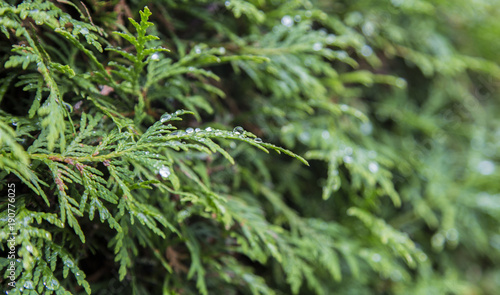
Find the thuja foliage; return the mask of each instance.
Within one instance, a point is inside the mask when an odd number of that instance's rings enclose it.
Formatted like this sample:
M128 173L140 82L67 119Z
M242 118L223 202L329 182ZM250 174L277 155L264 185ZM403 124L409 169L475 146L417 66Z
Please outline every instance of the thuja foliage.
M496 165L500 158L499 88L498 5L490 1L289 1L202 1L0 1L0 65L0 126L1 250L8 252L7 240L15 233L16 260L15 285L12 289L7 255L0 256L2 292L10 294L495 294L500 288L500 190ZM5 192L12 183L16 188L14 229L10 229Z

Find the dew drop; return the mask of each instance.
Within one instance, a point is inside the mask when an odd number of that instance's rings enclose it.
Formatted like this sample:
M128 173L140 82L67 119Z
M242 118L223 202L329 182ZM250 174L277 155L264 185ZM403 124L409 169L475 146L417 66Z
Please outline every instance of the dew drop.
M32 281L26 281L23 286L24 286L25 289L29 289L30 290L34 289L34 286Z
M337 55L340 60L343 60L347 58L348 56L348 55L345 51L341 51L340 53L339 51Z
M162 166L159 170L158 172L162 178L168 178L171 173L169 167L167 166Z
M201 49L199 47L195 47L194 51L195 49L195 53L200 54L201 53Z
M382 257L381 256L380 254L376 253L374 253L371 258L372 260L372 261L376 262L380 262Z
M425 253L421 253L418 255L418 259L422 262L425 262L427 259L427 255Z
M225 6L228 7L230 6L230 1L225 1Z
M446 233L446 239L450 241L454 241L458 240L459 235L458 231L454 228L450 228Z
M361 133L365 135L369 135L371 134L373 130L373 126L372 124L368 122L365 122L360 125L360 129Z
M320 42L316 42L315 44L314 42L313 49L314 51L318 51L322 49L323 47L322 43Z
M293 21L292 17L291 17L287 15L285 15L281 20L282 25L286 26L287 27L291 27L293 25Z
M431 242L432 246L436 249L440 249L443 247L445 240L444 236L440 233L436 233L431 239Z
M84 29L81 29L80 33L85 35L88 34L89 34L89 30L86 28L82 28Z
M258 137L254 139L255 142L260 143L262 142L262 139Z
M395 83L397 87L401 88L405 88L407 85L407 84L406 80L402 78L397 78L399 79L396 79Z
M297 23L301 21L301 16L300 15L296 15L294 18L295 22L297 22Z
M331 44L335 41L336 37L337 36L333 34L329 34L326 39L326 43Z
M210 132L214 130L210 127L207 127L206 129L205 127L205 131Z
M485 175L490 175L494 173L495 169L495 165L492 161L486 160L482 160L484 161L479 162L477 166L477 169L480 174Z
M194 131L194 129L190 127L186 129L186 133L193 133Z
M348 164L353 162L353 158L350 156L344 156L343 159L344 163Z
M329 131L325 130L323 131L322 131L321 135L323 139L327 139L330 138L330 134Z
M375 162L370 162L368 167L369 169L372 173L376 173L379 169L379 165Z
M151 59L154 60L159 60L160 57L158 53L155 53L151 55Z
M372 36L375 30L375 27L373 23L371 22L367 22L363 25L362 30L365 36Z
M244 131L244 129L242 127L238 126L236 126L233 130L234 133L239 134L243 133Z
M341 104L340 107L341 110L345 112L349 110L349 106L345 105L346 104Z
M366 45L364 45L361 49L361 54L366 57L371 56L373 54L373 50L370 46Z
M309 18L310 17L312 16L312 12L309 10L308 9L305 13L305 16Z
M199 132L202 130L199 128L195 128L194 132L195 130L195 132Z
M169 114L164 114L160 119L161 122L163 123L170 120L171 119L171 115Z
M225 54L226 53L226 49L223 47L219 47L219 53L221 54Z

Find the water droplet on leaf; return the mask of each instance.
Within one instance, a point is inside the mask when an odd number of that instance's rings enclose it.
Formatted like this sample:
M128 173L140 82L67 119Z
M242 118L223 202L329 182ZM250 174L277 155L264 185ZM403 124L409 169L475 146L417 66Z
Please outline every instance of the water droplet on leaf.
M281 19L281 23L285 26L287 27L291 27L293 25L293 21L292 17L291 17L287 15L286 15Z
M244 131L244 129L242 127L238 126L234 128L233 131L234 133L239 134L243 133Z
M171 119L171 115L169 114L164 114L160 119L160 120L162 123L170 120Z
M254 139L255 142L260 143L262 142L262 139L258 137Z
M322 49L323 47L322 43L320 42L316 42L315 44L314 42L313 49L314 51L318 51Z
M187 128L186 131L186 133L193 133L194 131L194 129L190 127L191 128Z
M376 253L375 252L372 256L372 261L376 262L380 262L382 257L381 256L380 254Z
M379 167L377 163L375 162L370 162L369 167L368 165L369 170L373 173L376 173L379 169Z
M361 54L366 57L371 56L373 54L373 50L370 46L366 45L364 45L361 49Z
M154 60L159 60L160 57L158 53L155 53L151 55L151 59Z
M162 178L168 178L171 173L169 167L167 166L163 166L159 169L158 173L159 171L159 173Z
M495 165L492 161L486 160L482 160L484 161L479 162L477 166L477 170L478 170L480 174L485 175L490 175L494 173L495 169Z

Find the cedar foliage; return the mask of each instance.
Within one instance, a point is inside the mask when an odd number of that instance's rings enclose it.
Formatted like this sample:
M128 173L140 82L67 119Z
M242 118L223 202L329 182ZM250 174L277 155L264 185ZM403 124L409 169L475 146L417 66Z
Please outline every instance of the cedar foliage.
M304 1L265 0L191 1L0 1L1 49L0 90L0 188L3 193L9 183L16 183L17 288L7 288L6 254L0 258L2 291L19 294L495 294L500 288L500 188L495 163L500 160L498 85L500 74L498 51L498 4L487 1ZM7 200L0 200L0 249L5 250L10 231L7 225Z

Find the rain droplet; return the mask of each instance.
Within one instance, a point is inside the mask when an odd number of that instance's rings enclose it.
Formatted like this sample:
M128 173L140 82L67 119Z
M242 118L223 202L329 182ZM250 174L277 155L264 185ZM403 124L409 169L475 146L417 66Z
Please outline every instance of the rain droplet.
M344 156L343 159L344 163L348 164L353 162L353 158L350 156Z
M329 131L325 130L323 131L322 131L321 135L323 139L327 139L330 138L330 134Z
M370 162L368 167L369 169L372 173L376 173L379 169L379 165L375 162Z
M200 48L196 46L194 49L195 51L195 53L200 54L201 53L201 49Z
M236 126L233 130L234 133L239 134L243 133L244 131L244 129L242 127L238 126Z
M373 50L370 46L366 45L364 45L361 49L361 54L366 57L371 56L373 54Z
M195 132L200 132L202 130L199 128L195 128Z
M158 53L155 53L151 55L151 59L154 60L159 60L160 57Z
M205 127L205 131L210 132L214 130L210 127L207 127L206 129Z
M382 257L381 256L380 254L376 253L374 253L371 258L372 258L372 261L376 262L380 262Z
M492 175L495 170L495 165L492 161L486 160L482 160L484 161L479 162L477 166L477 170L483 175Z
M312 16L312 12L309 10L308 9L305 13L305 16L309 18L310 17Z
M346 104L341 104L340 107L341 110L345 112L349 110L349 106L345 105Z
M372 124L368 122L365 122L360 125L360 130L362 134L366 135L370 135L372 133L373 129L373 128Z
M421 253L418 255L418 259L422 262L425 262L427 259L427 255L425 253Z
M255 142L260 143L262 142L262 139L258 137L254 139Z
M336 37L337 36L333 34L329 34L326 39L326 43L331 44L335 41Z
M431 239L431 243L434 248L438 249L442 248L445 241L445 240L444 236L440 233L436 233Z
M282 25L286 26L287 27L291 27L293 25L293 21L292 17L291 17L287 15L285 15L281 20Z
M74 264L72 260L67 260L65 263L66 266L70 268L73 268L74 266Z
M88 34L89 34L89 30L86 28L82 28L84 29L81 29L80 33L85 35Z
M344 150L345 155L352 155L353 151L352 147L346 147Z
M313 49L314 51L318 51L322 49L323 47L322 43L320 42L316 42L315 44L314 42Z
M171 115L169 114L165 114L161 117L160 121L163 123L170 120L171 119Z
M34 289L34 286L32 281L25 281L24 285L23 285L25 289L30 289L30 290Z
M221 54L225 54L226 53L226 49L223 47L219 47L219 53Z
M397 78L399 79L396 79L395 83L397 87L401 88L405 88L407 85L407 84L406 80L402 78Z
M163 166L158 170L160 171L158 171L161 177L163 178L167 178L171 174L170 170L168 166Z
M194 131L194 129L190 127L186 129L186 133L193 133Z
M372 36L374 32L375 28L373 23L371 22L367 22L363 25L362 30L366 37L367 36Z
M339 51L337 55L340 60L346 59L348 56L348 55L345 51L341 51L340 53Z
M454 228L450 228L446 233L446 239L450 241L455 241L457 240L459 235L458 231Z
M393 281L400 281L402 279L402 275L400 271L399 270L396 270L392 271L392 272L390 276Z
M296 15L294 18L295 22L297 22L297 23L301 21L301 16L300 15Z
M228 7L230 6L230 1L225 1L225 6Z

